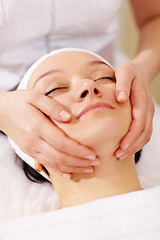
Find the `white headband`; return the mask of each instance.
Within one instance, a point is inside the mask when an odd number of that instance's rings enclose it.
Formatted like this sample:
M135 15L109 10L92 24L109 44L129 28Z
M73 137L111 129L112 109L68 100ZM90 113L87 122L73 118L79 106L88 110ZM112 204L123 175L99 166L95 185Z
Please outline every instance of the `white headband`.
M55 50L45 55L40 58L34 63L33 63L24 76L21 81L18 87L18 89L27 89L28 83L32 74L37 67L44 61L50 57L57 54L64 52L82 52L87 53L91 55L96 57L104 62L108 65L114 70L113 66L109 63L103 58L99 55L90 51L78 48L63 48L61 49ZM12 148L13 148L17 155L30 166L34 169L35 169L35 160L31 157L22 151L16 143L15 143L8 137L10 143ZM50 179L46 172L42 170L40 173L43 176L50 181Z

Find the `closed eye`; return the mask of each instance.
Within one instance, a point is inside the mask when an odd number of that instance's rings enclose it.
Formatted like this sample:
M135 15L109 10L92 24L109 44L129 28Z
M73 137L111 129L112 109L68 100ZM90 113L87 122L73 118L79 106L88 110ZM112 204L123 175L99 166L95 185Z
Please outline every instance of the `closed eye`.
M56 87L58 88L54 88L47 92L45 92L45 96L46 96L55 91L61 89L67 89L69 87Z
M57 87L55 88L54 88L47 92L45 92L45 96L46 96L53 92L57 90L66 89L68 89L68 87ZM93 81L95 82L99 80L104 80L102 79L110 80L114 82L116 82L115 78L109 77L103 77L99 78Z
M103 77L99 78L93 81L95 82L99 80L101 80L105 79L110 80L116 83L116 82L115 78L109 77Z

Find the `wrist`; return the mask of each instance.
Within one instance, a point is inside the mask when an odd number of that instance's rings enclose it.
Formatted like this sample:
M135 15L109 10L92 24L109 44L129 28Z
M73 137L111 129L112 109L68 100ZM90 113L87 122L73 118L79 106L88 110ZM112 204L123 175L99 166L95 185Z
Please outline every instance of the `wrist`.
M157 63L157 61L156 57L152 51L153 50L147 50L147 51L140 53L130 62L135 65L141 72L143 76L143 78L149 85L152 82L158 73L159 71L159 63Z
M140 31L139 42L137 52L135 59L133 59L133 62L138 65L139 65L141 71L143 72L145 80L147 83L148 81L149 85L159 72L160 70L160 43L159 45L160 39L160 34L158 30L160 25L160 17L156 16L158 17L152 19L152 18L145 24L141 27Z

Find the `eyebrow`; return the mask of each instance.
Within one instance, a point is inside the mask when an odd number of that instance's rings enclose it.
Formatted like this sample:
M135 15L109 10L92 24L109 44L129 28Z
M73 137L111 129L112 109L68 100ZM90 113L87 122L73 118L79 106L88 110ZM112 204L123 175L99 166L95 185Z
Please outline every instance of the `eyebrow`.
M100 60L94 60L87 63L89 63L91 65L103 64L106 65L111 68L107 63Z
M58 73L63 72L62 70L58 69L53 69L55 70L51 70L46 72L37 78L35 82L34 83L33 87L31 88L35 88L34 87L40 79L41 79L47 76Z
M39 80L47 76L57 73L62 73L63 71L59 69L55 69L48 71L43 74L37 78L35 82L34 83L33 87L31 88L35 88L34 87ZM92 60L94 61L89 61L86 63L92 66L99 64L103 64L111 68L108 64L100 60Z

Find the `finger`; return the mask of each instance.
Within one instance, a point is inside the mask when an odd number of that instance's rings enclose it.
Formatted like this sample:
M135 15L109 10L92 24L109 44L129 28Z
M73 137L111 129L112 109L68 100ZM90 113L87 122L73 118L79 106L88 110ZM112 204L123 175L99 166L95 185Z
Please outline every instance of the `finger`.
M124 137L121 142L120 147L123 151L124 151L132 145L137 139L141 133L145 124L145 118L143 118L144 113L140 110L138 111L137 109L136 113L136 117L133 120L129 129L129 131ZM140 119L142 120L139 120Z
M62 165L55 161L52 162L52 164L51 168L46 165L48 164L46 163L45 165L44 162L46 162L46 156L40 153L37 153L36 156L36 158L39 163L44 164L46 168L51 170L52 167L53 171L54 171L60 174L60 172L65 173L92 173L93 171L93 167L75 167Z
M37 172L41 172L43 165L47 170L48 172L48 169L44 162L45 162L46 158L45 156L39 153L38 152L38 156L36 160L35 158L36 162L35 165L35 169ZM70 173L61 172L60 170L56 168L56 164L53 170L58 174L66 178L66 179L70 179L72 174ZM36 161L40 161L41 163L40 163ZM44 164L41 164L42 162Z
M137 85L135 88L134 83L133 88L133 92L131 96L132 110L132 117L133 119L130 127L128 132L121 142L121 146L120 146L122 150L126 150L129 146L133 144L141 133L144 128L146 123L147 111L147 102L146 104L147 99L146 94L142 94L138 88L137 90Z
M46 166L54 168L55 167L54 165L56 161L57 165L63 165L77 167L88 167L92 166L99 165L99 160L97 157L95 161L84 159L77 158L73 156L71 156L67 154L60 152L53 148L48 143L43 140L42 139L40 150L41 148L41 152L46 156L45 162L44 162Z
M141 149L143 148L144 144L146 144L149 140L152 133L152 128L151 128L148 134L148 135L147 139L146 136L145 132L143 132L134 144L125 151L122 153L124 154L120 154L118 151L117 155L116 155L119 160L121 160L136 153L137 152Z
M70 173L61 172L60 170L56 169L54 171L61 176L67 179L71 179L72 174Z
M51 118L49 119L52 119L63 122L67 122L71 120L72 116L71 115L61 104L54 100L42 94L40 94L34 91L34 94L31 95L30 104L42 111L45 114Z
M122 159L126 157L127 156L132 155L136 152L140 150L144 145L145 144L149 141L152 133L153 127L153 121L154 107L152 103L149 106L149 110L147 115L146 124L144 129L141 133L139 137L137 139L134 144L132 144L128 149L127 147L126 151L117 150L115 154L119 159Z
M95 160L96 156L94 152L90 149L89 148L82 145L81 145L75 141L68 137L59 129L55 126L48 120L48 124L46 128L45 126L45 130L43 129L42 128L41 135L42 139L43 139L47 142L54 148L55 148L59 151L71 155L69 156L74 156L80 158L88 159L91 160Z
M48 120L48 125L45 118L45 122L43 118L43 121L41 122L41 126L46 126L44 131L43 127L41 128L41 132L42 138L46 140L49 144L56 148L60 151L65 152L74 156L76 156L80 158L83 158L93 160L95 159L95 155L92 150L88 148L83 146L67 137L65 135L61 130L56 127ZM39 96L44 98L43 99L45 98L45 104L41 100L43 106L43 103L46 110L46 104L47 106L47 107L54 102L54 101L45 96L41 95ZM36 104L36 102L40 109L41 104L38 101L38 97L32 99L32 103ZM48 113L44 111L47 115L48 115ZM50 112L52 108L53 107L50 108ZM44 109L42 108L41 110L43 111ZM55 137L55 136L59 136L60 137ZM60 106L59 104L56 106ZM39 103L40 105L40 106L38 105ZM47 103L48 101L48 105Z
M60 171L67 173L73 173L80 174L87 173L85 174L93 173L93 169L94 171L93 167L88 168L76 167L70 167L62 165L59 166Z
M134 79L135 75L134 75L133 71L129 70L128 68L124 66L120 66L116 71L115 73L116 83L116 97L117 101L122 102L123 102L127 101L130 95L131 84Z

